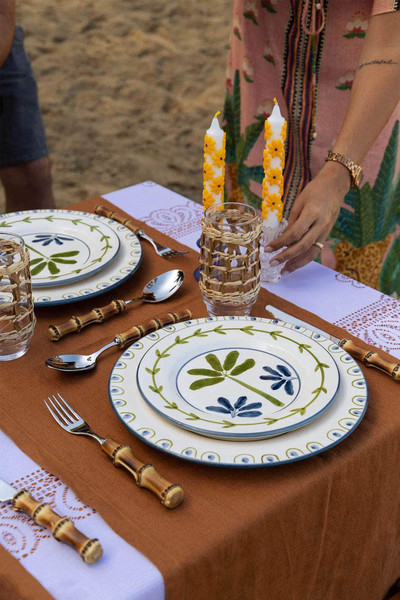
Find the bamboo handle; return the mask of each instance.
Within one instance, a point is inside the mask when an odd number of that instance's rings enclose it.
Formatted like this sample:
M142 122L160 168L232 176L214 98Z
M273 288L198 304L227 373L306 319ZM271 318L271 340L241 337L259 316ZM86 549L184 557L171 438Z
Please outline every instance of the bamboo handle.
M135 457L129 446L119 444L111 439L106 439L102 446L102 450L110 457L113 462L114 466L127 470L134 478L138 486L149 490L160 498L161 504L171 509L176 507L183 501L183 488L178 484L172 484L157 472L154 466L150 464L145 464Z
M124 332L117 335L115 339L121 348L124 348L127 344L138 340L150 333L158 330L167 325L175 324L192 318L191 310L185 309L176 313L169 313L160 319L156 318L151 319L140 325L135 326Z
M94 212L98 215L103 216L116 221L123 225L135 233L141 229L137 227L132 220L128 218L127 219L118 213L109 209L103 205L100 204L95 207Z
M47 529L51 530L54 538L69 545L77 551L85 563L96 563L102 555L103 551L98 539L89 539L79 531L69 519L60 516L52 510L49 504L37 502L27 490L23 489L14 496L12 502L13 509L18 512L23 512L33 519L36 524Z
M97 323L101 323L115 315L119 314L124 311L126 307L124 302L121 300L114 300L109 304L100 308L95 308L91 311L78 317L73 316L66 322L59 325L50 325L48 329L48 336L50 340L54 342L59 340L64 336L74 332L80 332L85 327Z
M338 344L344 349L354 358L363 362L364 365L375 368L391 376L396 381L400 381L400 363L392 363L382 358L377 352L365 350L361 348L348 339L344 338Z

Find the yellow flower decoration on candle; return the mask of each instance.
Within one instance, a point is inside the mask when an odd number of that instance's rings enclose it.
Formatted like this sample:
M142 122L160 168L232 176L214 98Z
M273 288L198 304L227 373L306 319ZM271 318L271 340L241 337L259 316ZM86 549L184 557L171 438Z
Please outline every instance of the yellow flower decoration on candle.
M214 199L212 195L208 190L204 189L203 192L202 199L203 197L203 208L204 210L213 204Z
M269 212L274 211L276 211L278 219L281 220L283 211L283 204L279 199L279 198L280 197L275 194L271 196L277 196L275 197L279 200L276 201L272 201L271 203L268 203L268 199L264 200L262 207L262 219L266 219Z
M266 149L264 149L263 154L263 167L264 171L265 171L269 170L271 157Z
M204 150L205 154L207 154L212 155L215 150L216 144L215 140L210 136L206 135L204 139Z
M265 140L269 140L272 135L272 129L270 124L268 120L265 120L265 124L264 137Z
M275 139L277 140L272 140L267 146L271 157L274 158L278 157L282 160L284 153L284 145L281 139Z
M266 172L265 176L267 181L271 186L274 185L282 186L283 182L282 176L282 172L280 168L271 168Z
M281 134L282 140L284 141L286 140L287 130L287 121L285 121L282 127Z
M265 206L273 210L273 209L277 208L279 204L281 204L280 196L277 194L271 194L267 193L265 196L264 201L264 206Z
M219 168L224 167L225 161L225 149L221 147L221 150L217 151L212 155L212 159L213 165Z
M222 193L224 184L224 178L221 176L211 179L210 184L209 183L211 192L218 195Z
M215 172L210 163L206 162L204 162L203 169L204 179L207 180L211 179L215 173Z

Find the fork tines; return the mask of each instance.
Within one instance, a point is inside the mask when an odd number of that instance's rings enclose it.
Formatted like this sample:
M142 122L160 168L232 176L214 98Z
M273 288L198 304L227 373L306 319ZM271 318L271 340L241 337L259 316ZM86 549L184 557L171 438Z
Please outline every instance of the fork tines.
M57 423L65 430L69 430L72 425L76 426L84 423L83 419L76 413L68 403L64 400L62 396L58 393L57 395L59 399L57 399L55 395L47 398L53 409L50 407L46 400L44 401L48 409ZM56 411L57 415L53 412Z

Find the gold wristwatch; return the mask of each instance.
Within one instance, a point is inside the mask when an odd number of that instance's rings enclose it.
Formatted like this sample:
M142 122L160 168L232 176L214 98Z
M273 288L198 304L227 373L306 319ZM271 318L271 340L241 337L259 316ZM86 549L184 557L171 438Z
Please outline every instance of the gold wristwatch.
M363 177L363 171L361 166L357 165L351 160L340 154L329 150L325 158L325 162L330 161L339 162L349 170L351 179L351 187L359 187L362 181Z

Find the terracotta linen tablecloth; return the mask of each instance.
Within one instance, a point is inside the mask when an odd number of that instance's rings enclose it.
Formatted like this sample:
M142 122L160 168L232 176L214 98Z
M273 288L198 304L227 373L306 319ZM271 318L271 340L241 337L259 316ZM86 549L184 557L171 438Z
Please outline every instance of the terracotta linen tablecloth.
M189 307L196 318L207 315L192 274L198 260L195 252L170 262L160 259L145 242L143 263L135 275L117 289L96 299L58 307L37 309L38 323L30 351L22 359L0 366L1 387L0 418L1 429L27 454L42 467L60 477L86 503L96 509L116 532L150 559L161 572L165 580L167 600L237 599L300 600L380 600L400 573L400 386L388 377L374 370L365 370L370 393L370 402L365 418L352 435L330 451L298 463L262 469L227 469L188 463L155 450L134 437L116 418L108 400L108 376L119 353L111 350L101 358L96 371L80 375L57 373L44 366L44 359L57 353L72 352L88 353L111 340L115 334L156 314L164 314L170 309ZM186 495L184 504L169 512L144 490L137 489L125 472L113 470L93 440L76 438L60 431L44 407L43 398L59 391L99 433L131 446L134 453L146 461L151 462L172 481L183 484ZM174 264L184 269L187 279L178 296L158 306L139 305L100 326L94 326L54 344L47 339L47 326L106 303L112 299L134 297L150 278L170 268ZM252 313L263 317L265 304L269 303L338 336L344 336L343 331L263 290ZM29 597L28 589L20 576L21 567L7 556L9 589L16 588L12 600ZM146 231L159 242L181 248L178 243L146 226ZM73 207L92 212L99 198ZM35 593L35 600L48 599L48 593ZM6 552L0 548L0 562Z

